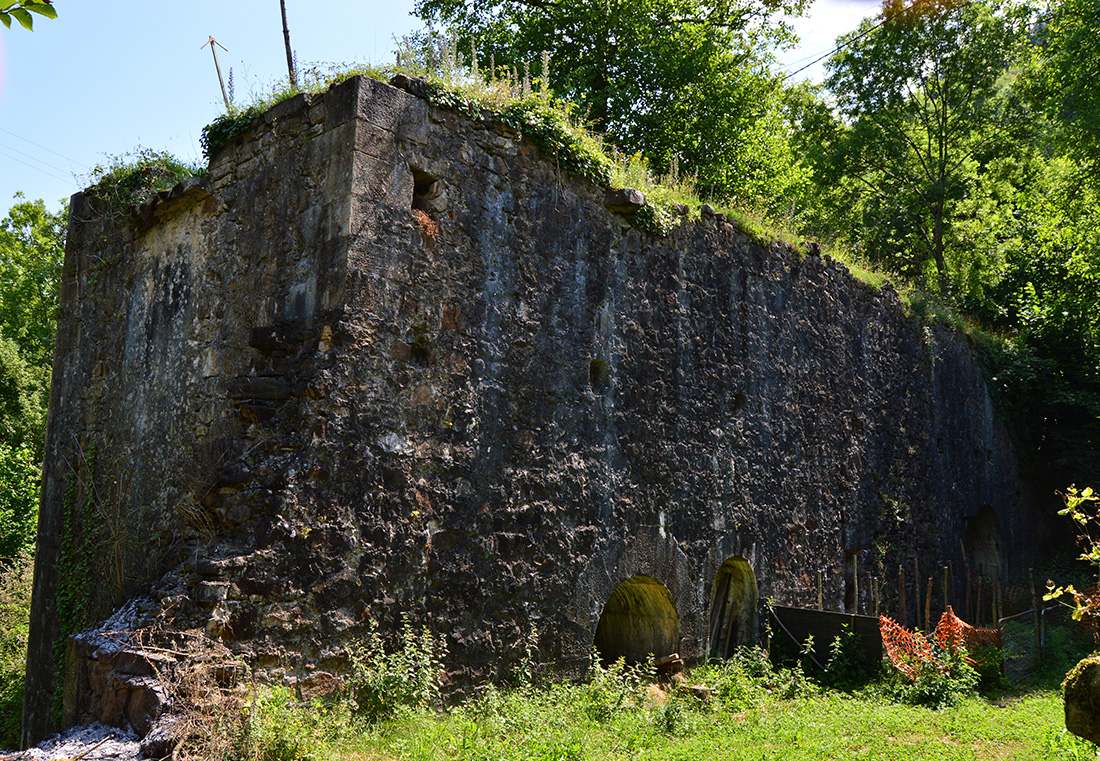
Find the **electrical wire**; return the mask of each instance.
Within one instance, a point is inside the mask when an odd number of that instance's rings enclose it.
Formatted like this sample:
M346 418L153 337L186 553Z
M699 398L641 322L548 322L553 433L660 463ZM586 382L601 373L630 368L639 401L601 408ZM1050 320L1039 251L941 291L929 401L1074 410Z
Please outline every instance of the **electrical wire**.
M0 150L0 155L24 165L54 179L69 182L73 182L72 177L65 177L54 173L54 172L46 170L10 155Z
M57 167L49 163L4 143L0 142L0 147L7 150L18 154L53 170L64 174L69 171L63 168Z
M0 131L22 140L63 159L89 170L89 166L57 152L7 129L0 127Z

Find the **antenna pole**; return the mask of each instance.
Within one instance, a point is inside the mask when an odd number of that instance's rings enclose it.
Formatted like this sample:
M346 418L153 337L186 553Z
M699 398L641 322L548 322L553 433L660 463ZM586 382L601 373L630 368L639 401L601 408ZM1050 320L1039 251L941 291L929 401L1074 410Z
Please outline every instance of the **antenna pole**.
M287 60L290 85L295 92L298 88L292 50L290 40L290 35L287 20L286 7L285 0L280 0L280 6L282 18L283 31Z
M227 113L231 113L232 110L221 73L216 51L216 47L220 47L227 52L229 51L218 42L213 36L209 36L208 43L204 44L200 49L209 46L212 52L221 90Z

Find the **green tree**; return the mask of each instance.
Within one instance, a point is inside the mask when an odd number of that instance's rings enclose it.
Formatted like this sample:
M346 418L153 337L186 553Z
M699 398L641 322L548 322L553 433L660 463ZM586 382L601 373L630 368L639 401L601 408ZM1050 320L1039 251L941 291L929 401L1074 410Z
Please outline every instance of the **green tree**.
M22 553L33 553L37 520L40 469L35 454L30 447L11 447L0 442L0 569L5 567Z
M783 196L797 179L779 106L781 85L769 72L764 44L785 39L788 31L776 14L801 12L808 0L721 1L679 0L418 0L417 13L430 22L441 22L462 39L461 50L477 49L481 67L493 59L498 67L510 67L519 75L543 76L540 64L541 51L549 52L553 70L549 77L556 95L577 103L595 130L608 134L626 153L643 152L662 172L676 161L682 173L697 173L702 188L720 194Z
M55 214L49 212L42 201L26 201L21 193L16 193L14 204L0 224L0 305L0 333L18 344L25 358L36 365L49 364L52 359L61 266L67 217L67 209Z
M41 453L52 360L64 233L67 215L64 209L58 214L48 213L42 201L28 202L18 193L15 203L0 224L0 442L12 447L29 446L37 453Z
M951 283L950 248L956 242L954 225L981 172L981 156L1014 125L1011 100L1004 97L1003 77L1016 57L1027 15L1014 6L1003 6L977 0L931 0L909 4L899 0L887 0L881 13L838 41L839 51L830 59L827 83L847 124L835 155L836 170L847 186L846 207L857 210L862 219L848 223L871 231L868 249L893 258L897 269L918 277L931 273L941 293L948 293Z
M1100 166L1100 87L1096 86L1100 73L1100 6L1093 0L1060 0L1052 4L1048 13L1041 16L1035 34L1036 45L1031 48L1033 59L1027 73L1027 82L1031 96L1062 128L1061 138L1076 158L1090 166L1093 181Z
M0 334L0 444L15 446L32 445L35 451L41 451L44 437L49 378L49 368L32 365L24 359L17 344Z
M32 13L38 14L48 18L55 19L57 15L51 0L0 0L0 20L7 28L11 28L11 19L15 18L22 26L29 30L33 30L33 18Z
M1100 482L1100 325L1100 191L1082 179L1087 171L1067 157L1049 159L1020 191L1010 209L1011 225L1006 225L1004 273L975 311L986 323L1012 338L985 356L991 392L1017 440L1027 445L1026 463L1030 475L1039 485L1038 491L1047 493L1065 482Z

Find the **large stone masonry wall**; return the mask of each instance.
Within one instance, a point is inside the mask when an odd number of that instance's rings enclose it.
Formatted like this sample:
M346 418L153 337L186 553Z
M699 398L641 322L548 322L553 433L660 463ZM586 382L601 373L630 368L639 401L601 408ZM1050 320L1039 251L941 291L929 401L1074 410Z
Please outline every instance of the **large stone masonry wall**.
M789 605L815 604L820 570L828 608L871 610L871 576L910 558L961 565L968 520L990 507L999 520L1004 558L1026 557L1033 529L1011 445L996 417L966 337L909 319L894 293L860 284L836 261L756 242L718 215L683 224L665 239L639 231L605 206L605 190L566 175L499 123L461 118L386 84L357 78L321 96L296 98L268 113L244 142L215 156L209 178L184 185L125 221L103 217L86 195L74 197L52 397L37 560L24 739L42 737L57 701L59 652L67 652L64 720L136 721L128 702L102 698L103 639L63 636L99 622L127 599L107 629L145 632L198 631L243 657L261 679L293 681L306 692L331 688L347 664L344 645L374 621L393 632L406 616L446 637L451 688L507 676L534 629L540 662L566 676L583 674L605 603L621 581L643 574L663 584L679 618L679 653L690 660L709 651L712 588L719 569L730 557L748 562L761 596Z

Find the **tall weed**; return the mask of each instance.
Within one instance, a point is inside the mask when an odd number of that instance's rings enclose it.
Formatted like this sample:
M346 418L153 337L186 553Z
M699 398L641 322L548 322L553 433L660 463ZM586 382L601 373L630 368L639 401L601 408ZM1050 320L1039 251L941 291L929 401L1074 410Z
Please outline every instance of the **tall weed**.
M318 761L331 758L334 749L354 728L346 703L338 702L327 705L316 699L306 702L296 700L290 689L285 686L275 686L259 691L244 711L244 728L235 756L237 761Z
M439 707L442 702L442 686L443 664L447 651L444 640L435 636L424 626L418 633L406 619L398 638L397 647L388 653L373 620L367 638L349 649L352 670L347 683L348 694L353 702L353 709L369 721L384 719L406 710Z

